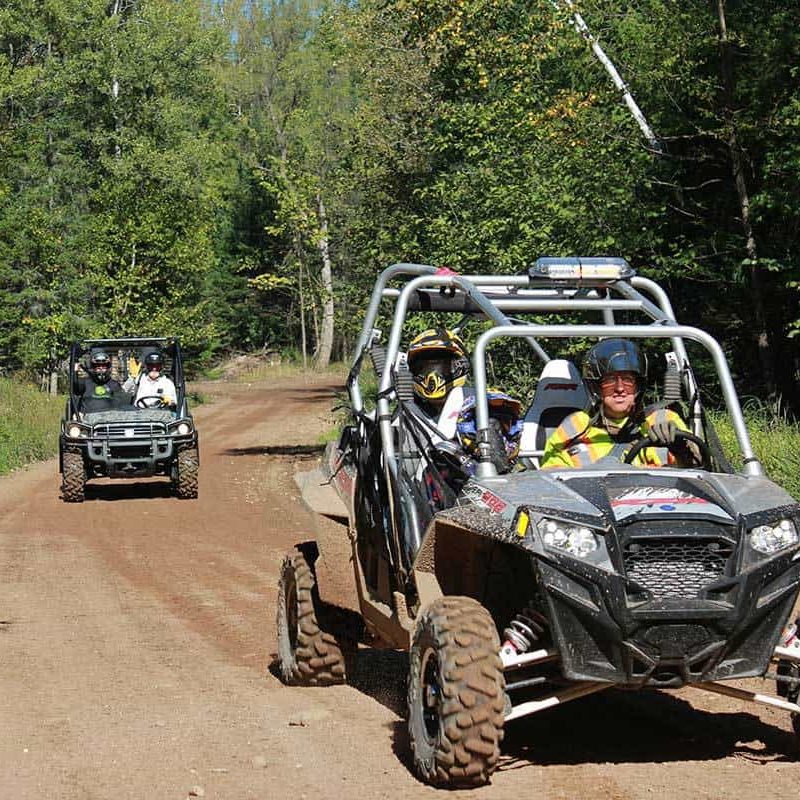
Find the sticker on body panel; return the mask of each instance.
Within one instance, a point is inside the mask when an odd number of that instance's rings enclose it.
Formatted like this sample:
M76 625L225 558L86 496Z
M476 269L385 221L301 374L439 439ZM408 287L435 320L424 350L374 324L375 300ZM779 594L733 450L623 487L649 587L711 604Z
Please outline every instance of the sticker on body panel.
M489 490L484 487L477 484L469 484L463 488L462 497L468 500L472 503L494 514L501 514L509 506L506 502Z
M669 513L676 512L683 514L698 513L723 519L729 521L730 517L724 510L714 503L704 498L676 488L654 487L627 488L610 497L610 504L618 521L622 520L632 515Z

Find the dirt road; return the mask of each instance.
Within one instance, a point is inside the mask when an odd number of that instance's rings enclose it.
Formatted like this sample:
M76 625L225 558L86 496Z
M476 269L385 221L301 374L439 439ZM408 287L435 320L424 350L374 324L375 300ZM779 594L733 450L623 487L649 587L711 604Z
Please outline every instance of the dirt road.
M300 460L311 466L314 455L298 456L293 447L314 444L326 426L336 384L320 376L278 383L203 387L215 400L196 411L201 435L200 499L193 501L171 499L160 481L89 483L86 503L71 506L59 501L56 463L41 464L0 481L0 800L95 800L213 798L360 798L433 797L437 792L418 783L409 771L402 710L404 659L396 654L361 650L350 686L321 689L284 688L268 669L274 658L275 591L280 557L309 531L309 515L298 505L291 475ZM501 765L489 787L447 796L486 798L730 798L797 797L800 765L789 756L796 744L786 715L688 689L675 693L601 694L508 726Z

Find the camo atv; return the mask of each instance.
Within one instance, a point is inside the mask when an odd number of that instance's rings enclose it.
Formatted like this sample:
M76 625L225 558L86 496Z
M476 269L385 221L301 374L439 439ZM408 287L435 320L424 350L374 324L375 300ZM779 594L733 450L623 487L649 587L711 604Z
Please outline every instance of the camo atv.
M194 500L198 495L199 451L197 431L188 405L179 340L171 337L132 337L116 339L90 339L74 343L70 351L69 376L73 376L93 352L102 351L112 356L112 376L121 383L128 378L128 363L141 363L148 353L160 352L165 362L166 372L177 387L177 403L174 409L162 408L158 397L142 397L135 403L133 394L121 394L107 410L85 410L83 396L77 394L72 379L59 439L59 459L62 497L65 502L84 502L86 482L99 477L126 479L163 475L169 477L175 497Z

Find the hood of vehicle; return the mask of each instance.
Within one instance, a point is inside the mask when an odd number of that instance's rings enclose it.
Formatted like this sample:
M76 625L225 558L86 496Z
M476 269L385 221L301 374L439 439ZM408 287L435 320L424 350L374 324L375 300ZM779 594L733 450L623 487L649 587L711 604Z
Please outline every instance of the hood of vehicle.
M795 505L794 498L768 479L669 469L654 471L632 469L615 472L583 470L550 472L527 472L469 481L461 492L460 504L474 505L512 520L519 507L569 518L582 517L621 524L636 519L681 517L733 524L737 517Z

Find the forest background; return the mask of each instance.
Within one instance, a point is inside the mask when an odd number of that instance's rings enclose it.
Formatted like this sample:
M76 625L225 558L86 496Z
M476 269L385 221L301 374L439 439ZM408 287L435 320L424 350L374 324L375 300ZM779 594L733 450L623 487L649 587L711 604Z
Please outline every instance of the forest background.
M541 255L619 255L669 289L679 321L708 328L724 345L741 393L763 399L789 416L800 409L800 349L798 185L800 178L800 31L797 2L761 0L580 0L278 0L4 0L0 12L0 373L26 375L52 389L71 341L84 336L178 334L196 367L230 351L288 351L322 365L349 355L375 275L396 261L441 264L460 271L519 273ZM643 137L613 85L573 23L578 10L624 77L660 142L656 149Z

